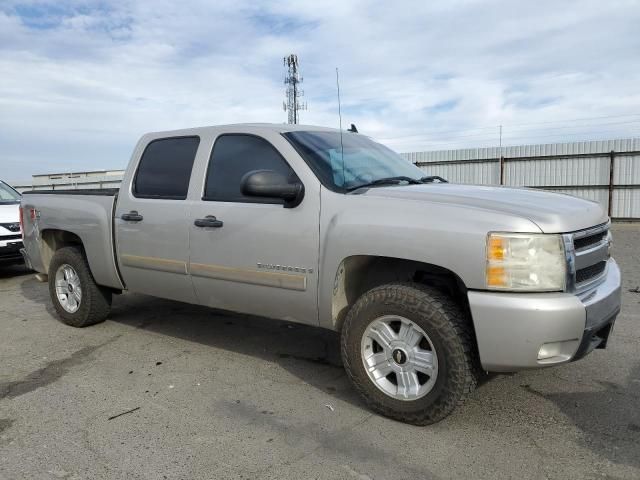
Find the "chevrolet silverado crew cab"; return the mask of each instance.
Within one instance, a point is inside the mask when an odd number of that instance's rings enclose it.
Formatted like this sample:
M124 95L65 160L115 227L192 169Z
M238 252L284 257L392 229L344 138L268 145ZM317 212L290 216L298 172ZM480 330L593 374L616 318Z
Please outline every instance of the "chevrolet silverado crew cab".
M25 192L22 201L25 261L35 270L47 275L51 299L61 321L79 328L107 319L113 294L128 291L340 331L343 364L355 388L374 411L412 424L429 424L444 418L471 393L484 372L506 372L557 365L579 359L596 348L604 348L620 308L620 271L610 252L609 218L597 203L538 190L452 184L424 172L389 149L355 132L297 125L248 124L198 128L144 135L136 146L119 190Z
M23 260L20 251L22 247L22 237L19 220L19 214L20 194L6 183L0 181L0 265L11 263L21 263Z

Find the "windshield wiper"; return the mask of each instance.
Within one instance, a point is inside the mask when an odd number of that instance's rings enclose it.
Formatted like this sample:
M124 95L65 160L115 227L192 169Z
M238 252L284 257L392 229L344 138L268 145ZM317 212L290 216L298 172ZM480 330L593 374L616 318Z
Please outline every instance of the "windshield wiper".
M407 176L395 176L393 177L387 177L379 179L352 187L347 188L347 191L351 191L366 187L371 187L389 185L393 185L398 184L404 181L410 184L420 184L424 182Z
M426 176L421 178L420 181L422 183L432 183L437 180L439 184L440 183L449 183L447 180L442 177L435 175L433 176Z

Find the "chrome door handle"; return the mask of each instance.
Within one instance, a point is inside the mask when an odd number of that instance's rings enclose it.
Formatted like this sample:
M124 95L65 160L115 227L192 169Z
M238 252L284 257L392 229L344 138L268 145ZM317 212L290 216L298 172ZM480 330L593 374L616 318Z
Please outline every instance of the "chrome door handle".
M195 226L206 228L208 227L219 228L223 226L223 222L215 218L215 216L209 215L204 218L195 220L194 223Z
M130 211L129 213L125 213L121 215L121 219L127 221L135 222L139 222L143 220L143 216L141 215L136 211Z

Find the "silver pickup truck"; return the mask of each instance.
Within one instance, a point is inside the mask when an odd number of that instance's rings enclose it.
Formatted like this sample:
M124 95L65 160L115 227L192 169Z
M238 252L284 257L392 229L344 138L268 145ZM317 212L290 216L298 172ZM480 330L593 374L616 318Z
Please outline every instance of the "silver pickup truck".
M119 190L25 192L21 206L26 264L48 278L51 299L62 322L79 328L106 320L114 293L128 291L322 327L340 332L343 363L354 386L374 411L402 421L423 425L441 420L467 397L485 372L506 372L557 365L579 359L596 348L605 348L620 307L620 270L610 254L609 218L598 204L581 199L529 189L455 185L429 175L385 147L355 132L296 125L249 124L198 128L144 135L136 146Z

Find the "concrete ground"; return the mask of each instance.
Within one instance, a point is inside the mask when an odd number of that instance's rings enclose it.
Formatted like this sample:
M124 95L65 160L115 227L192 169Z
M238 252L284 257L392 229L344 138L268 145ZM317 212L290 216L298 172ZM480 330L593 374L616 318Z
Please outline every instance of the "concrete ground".
M503 478L534 479L640 479L640 294L629 291L640 286L640 225L614 225L615 253L624 273L624 305L608 349L596 351L582 361L551 369L494 377L475 392L470 401L441 423L420 429L371 414L352 390L339 363L338 338L330 332L256 318L242 317L134 294L115 297L112 317L104 323L87 329L70 328L55 320L46 287L21 267L0 267L0 479L299 479L334 478L357 479Z

